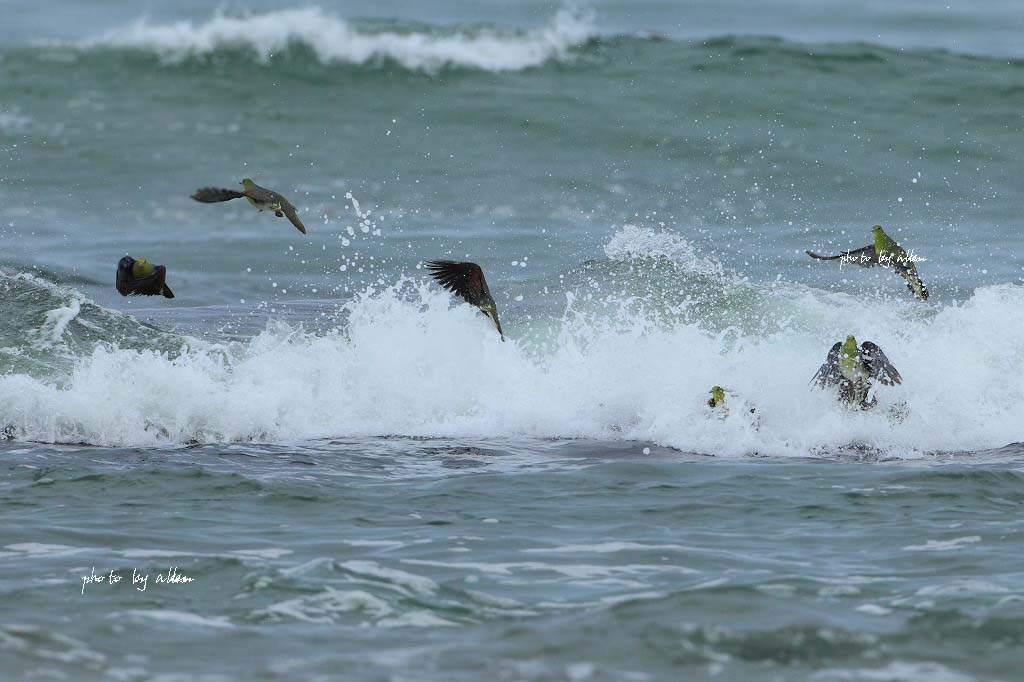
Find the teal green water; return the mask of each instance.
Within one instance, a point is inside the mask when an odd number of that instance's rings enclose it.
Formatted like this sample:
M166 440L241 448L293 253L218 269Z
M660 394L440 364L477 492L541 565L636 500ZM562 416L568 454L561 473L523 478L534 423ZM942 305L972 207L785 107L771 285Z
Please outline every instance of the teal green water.
M148 10L112 2L89 11L65 2L57 13L18 0L0 30L0 596L0 678L99 680L357 679L362 680L1018 680L1024 654L1021 558L1024 452L1024 296L1018 159L1024 156L1024 57L1015 41L1022 17L1012 2L943 8L914 0L860 7L788 1L752 8L739 3L600 3L591 8L512 3L248 8L214 15L202 3L180 2ZM849 334L880 344L903 376L903 386L878 390L879 410L852 414L807 386L831 345ZM805 248L828 254L869 244L876 223L915 254L931 300L916 302L893 273L810 261ZM485 270L508 340L429 281L421 262L435 257L476 260ZM295 202L310 234L239 202L203 206L188 197L199 186L235 187L248 176ZM175 300L124 299L113 288L116 263L125 253L167 265ZM734 411L712 419L703 405L713 384L727 387ZM94 572L121 582L82 582ZM155 582L172 572L192 582Z
M48 455L4 450L4 603L19 605L1 631L5 674L18 679L43 670L77 679L151 679L159 675L262 679L654 679L805 680L1018 679L1024 620L1020 564L1022 485L1020 448L930 467L807 461L714 463L655 448L648 456L616 445L549 443L348 440L285 447L213 447L165 452L62 448ZM123 576L118 584L81 583L93 570ZM173 567L195 583L154 583ZM143 592L130 584L133 571L150 577Z

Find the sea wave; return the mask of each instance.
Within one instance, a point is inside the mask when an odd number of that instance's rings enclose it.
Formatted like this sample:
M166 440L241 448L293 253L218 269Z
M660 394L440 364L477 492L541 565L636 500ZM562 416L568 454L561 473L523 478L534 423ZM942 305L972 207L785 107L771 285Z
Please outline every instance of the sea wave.
M82 42L77 46L85 49L108 48L151 51L169 63L207 55L219 50L243 48L252 51L264 62L295 44L307 46L322 63L363 64L376 61L393 61L408 69L435 72L446 67L460 67L497 72L521 70L570 57L571 50L595 36L592 11L560 9L546 25L532 30L518 31L484 27L443 29L419 27L407 30L378 30L360 26L315 7L237 16L218 14L203 22L182 21L164 24L153 24L143 19Z
M96 344L115 338L122 348L158 348L167 352L181 346L181 338L140 322L131 316L97 305L73 287L57 283L54 273L8 272L0 268L0 318L5 321L0 327L0 372L26 371L34 375L60 376L79 358L93 349Z
M1024 440L1024 338L1018 332L1024 310L1024 286L1002 285L978 288L967 301L934 308L912 302L865 299L775 282L770 288L739 284L759 305L722 310L731 300L689 301L686 316L651 318L646 308L623 305L610 293L610 305L585 308L583 291L569 292L561 317L544 327L545 339L534 338L541 328L509 329L510 341L502 344L484 318L421 279L402 279L344 303L345 326L320 334L277 321L249 341L225 345L179 340L181 349L124 347L104 342L78 357L68 374L57 379L23 373L0 375L0 418L22 439L128 445L257 440L279 442L346 436L400 435L487 438L578 438L649 441L692 452L729 455L760 454L801 456L851 446L885 456L919 456L928 452L986 449ZM903 386L879 389L879 409L853 414L807 384L833 342L850 333L879 343L903 374ZM737 408L725 419L711 418L704 405L709 386L726 385L734 405L756 406L756 418ZM610 251L634 260L641 243L670 244L671 238L619 232ZM770 325L750 325L742 318L765 308L782 310ZM693 264L693 254L683 247L684 262ZM51 342L58 329L50 326L44 334Z

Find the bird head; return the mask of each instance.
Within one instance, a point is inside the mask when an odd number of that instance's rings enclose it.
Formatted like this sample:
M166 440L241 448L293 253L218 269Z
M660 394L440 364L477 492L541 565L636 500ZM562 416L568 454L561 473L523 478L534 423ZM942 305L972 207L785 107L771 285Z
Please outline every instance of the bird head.
M132 267L132 273L134 277L139 278L151 276L155 271L155 267L144 258L134 260Z
M495 302L489 296L480 303L479 308L493 323L502 339L504 340L503 332L500 323Z
M720 386L717 385L712 387L709 392L712 396L713 406L716 407L724 406L725 402L725 390Z
M253 189L255 186L255 184L251 178L245 178L240 182L246 190Z
M883 228L879 225L874 225L872 228L873 234L875 237L884 236L885 234Z
M844 358L855 358L858 354L858 343L853 335L849 335L843 345L841 351Z

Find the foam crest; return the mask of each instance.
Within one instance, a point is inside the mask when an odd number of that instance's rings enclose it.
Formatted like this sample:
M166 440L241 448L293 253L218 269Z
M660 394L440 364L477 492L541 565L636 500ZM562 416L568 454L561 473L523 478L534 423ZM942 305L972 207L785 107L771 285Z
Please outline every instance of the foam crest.
M712 258L699 254L696 248L682 236L666 230L656 230L649 227L627 224L618 230L604 247L604 252L610 260L625 260L641 258L665 258L682 266L692 273L710 276L721 276L724 272L722 265Z
M121 445L254 440L284 442L331 437L391 435L484 438L580 438L650 441L688 451L724 455L805 455L856 445L893 456L996 447L1024 439L1024 341L1019 321L1024 313L1024 288L1012 284L978 289L967 302L938 309L781 287L764 294L776 306L801 306L814 324L784 326L764 335L708 329L695 322L653 323L626 308L613 309L614 323L568 307L551 339L535 339L530 328L518 327L503 344L478 311L425 284L402 282L348 302L345 328L320 335L277 322L250 341L229 346L185 347L174 353L102 345L77 361L71 373L57 382L19 374L0 376L0 417L24 439ZM879 408L866 414L844 411L830 396L807 386L831 344L850 333L880 344L905 377L903 386L879 389ZM708 388L716 383L730 388L735 406L744 401L757 407L757 423L737 408L725 419L709 418L705 405ZM890 408L905 401L908 413L902 422L891 418Z
M344 19L312 7L274 11L238 17L219 14L202 23L183 21L166 24L152 24L143 19L84 43L82 47L150 50L169 62L206 55L220 49L242 48L254 51L263 62L295 43L308 46L320 61L358 64L391 59L409 69L433 72L448 66L495 71L515 71L540 65L552 59L566 59L571 49L593 36L592 13L561 10L543 27L525 32L487 28L392 30L371 30L354 26Z

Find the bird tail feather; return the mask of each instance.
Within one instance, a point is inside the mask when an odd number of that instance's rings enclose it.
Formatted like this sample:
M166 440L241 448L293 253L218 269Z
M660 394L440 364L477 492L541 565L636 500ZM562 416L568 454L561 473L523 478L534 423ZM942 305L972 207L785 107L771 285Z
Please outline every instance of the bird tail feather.
M197 191L190 197L199 202L206 203L216 203L228 201L246 196L244 193L233 190L209 187L197 189Z
M929 293L923 282L919 279L912 282L908 281L907 286L912 293L921 300L924 301L928 300Z

